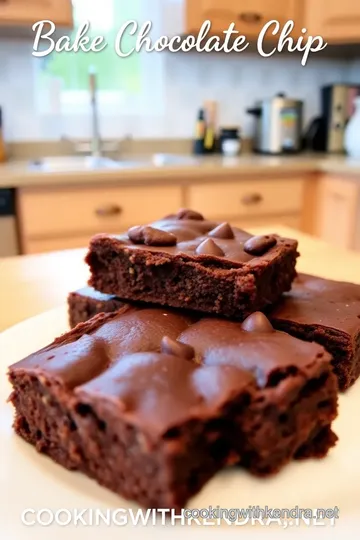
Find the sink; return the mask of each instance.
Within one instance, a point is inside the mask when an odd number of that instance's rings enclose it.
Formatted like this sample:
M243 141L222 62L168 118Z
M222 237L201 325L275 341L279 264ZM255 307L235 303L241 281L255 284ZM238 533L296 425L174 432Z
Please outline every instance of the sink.
M154 154L151 159L151 163L156 166L160 167L167 166L189 166L198 164L199 160L194 156L171 154L164 154L158 153L160 154Z
M32 161L29 164L29 169L47 172L84 171L102 169L119 169L129 167L139 166L140 164L136 162L128 160L120 161L122 160L115 160L105 157L79 156L61 156L57 157L48 157Z
M106 157L81 156L77 155L73 156L63 156L47 157L34 160L28 163L28 166L31 171L54 172L91 171L102 169L112 169L137 168L155 166L155 167L178 166L189 166L198 164L198 159L192 156L169 154L155 154L151 156L139 157L128 159L113 159Z

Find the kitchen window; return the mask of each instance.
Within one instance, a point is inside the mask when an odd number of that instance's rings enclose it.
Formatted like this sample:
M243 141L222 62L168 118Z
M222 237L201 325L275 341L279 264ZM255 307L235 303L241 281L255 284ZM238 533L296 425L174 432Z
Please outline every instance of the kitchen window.
M89 113L89 69L95 69L97 76L98 99L100 116L115 121L117 116L128 115L158 115L163 113L163 54L142 52L133 54L126 58L119 58L114 49L115 38L122 24L128 20L136 20L139 25L150 19L153 24L151 35L155 37L160 35L163 26L162 15L162 0L104 0L93 2L86 0L73 0L75 28L73 32L87 20L90 24L89 37L103 35L108 46L100 52L68 52L52 53L47 57L36 59L38 74L38 109L44 115L56 115L68 120L67 124L71 125L70 118L79 120ZM126 35L123 40L124 48L133 46L136 36ZM67 133L75 136L80 134L78 129L78 133Z

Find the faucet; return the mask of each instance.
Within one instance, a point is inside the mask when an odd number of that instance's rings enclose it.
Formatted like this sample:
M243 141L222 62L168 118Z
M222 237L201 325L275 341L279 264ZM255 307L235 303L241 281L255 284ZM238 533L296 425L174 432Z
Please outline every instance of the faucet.
M92 157L101 157L102 153L102 147L99 126L97 95L96 72L93 66L90 66L89 71L89 84L91 104L92 124L91 153Z
M91 109L92 131L92 135L89 142L84 141L82 142L74 142L74 147L75 153L82 154L90 154L92 158L99 158L103 157L103 152L118 152L119 148L119 141L113 141L103 142L101 139L99 125L99 116L97 96L97 82L96 71L94 67L91 65L88 72L89 76L89 85ZM65 137L62 137L62 140L69 140Z

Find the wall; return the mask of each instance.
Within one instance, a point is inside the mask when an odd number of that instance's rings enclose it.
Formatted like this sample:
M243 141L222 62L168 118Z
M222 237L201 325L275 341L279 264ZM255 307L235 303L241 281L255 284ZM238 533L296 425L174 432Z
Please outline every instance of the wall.
M351 84L352 83L360 84L360 59L356 60L353 60L353 61L349 63L348 74L347 73L348 80Z
M305 101L305 123L319 112L319 87L325 84L360 80L360 62L323 59L314 55L303 68L299 58L293 55L265 59L256 54L225 55L221 54L202 55L198 54L174 54L160 53L162 57L162 76L143 91L153 93L155 101L159 93L156 89L162 89L161 108L155 113L149 108L148 114L134 115L114 113L101 116L101 132L104 137L121 137L131 135L137 138L191 137L197 110L205 99L216 99L219 103L219 125L241 125L244 135L250 135L252 131L252 117L246 114L246 109L254 104L255 100L271 96L278 92L282 92ZM0 44L0 104L3 108L5 138L10 141L27 140L58 139L62 136L73 137L90 137L90 115L75 118L58 114L42 114L39 105L46 97L39 88L38 60L31 56L32 44L26 41L1 39ZM183 27L183 0L157 0L163 7L164 31L167 35L180 33Z

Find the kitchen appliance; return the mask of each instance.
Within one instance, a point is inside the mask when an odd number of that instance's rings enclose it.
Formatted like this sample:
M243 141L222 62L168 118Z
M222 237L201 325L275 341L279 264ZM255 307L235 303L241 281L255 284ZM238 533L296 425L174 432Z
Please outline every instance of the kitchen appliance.
M324 129L322 141L322 150L327 152L340 153L344 152L344 138L346 125L355 111L355 98L360 95L360 85L335 84L322 87L321 91L322 115L324 125Z
M270 154L277 154L296 153L302 150L302 140L301 136L302 126L303 102L295 99L287 98L284 94L280 93L273 97L256 103L254 108L248 109L247 112L255 116L256 120L254 142L254 150L259 153Z
M323 152L324 148L325 126L323 117L318 116L312 119L309 124L304 134L304 145L303 143L304 150L316 152Z
M15 199L14 190L10 189L0 189L0 257L18 255L20 251L19 247L18 236L15 213Z

